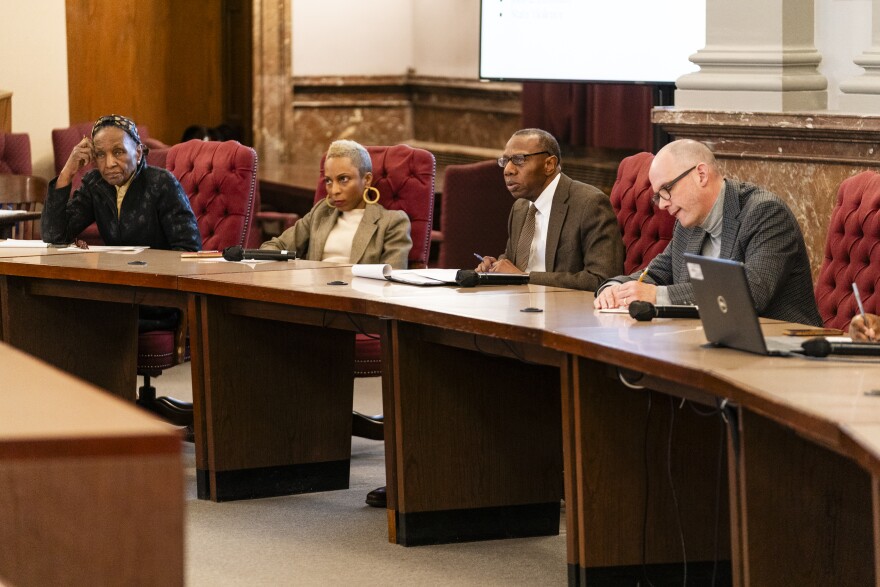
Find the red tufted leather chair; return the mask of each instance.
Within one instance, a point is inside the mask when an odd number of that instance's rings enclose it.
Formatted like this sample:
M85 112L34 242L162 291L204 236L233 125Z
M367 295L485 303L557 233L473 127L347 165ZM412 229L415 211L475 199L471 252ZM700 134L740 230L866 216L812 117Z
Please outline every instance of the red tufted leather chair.
M28 133L4 133L0 132L0 173L18 175L24 175L28 176L32 175L32 168L31 149L29 137Z
M507 222L513 200L504 182L503 171L494 159L471 164L447 166L444 177L440 226L444 238L439 252L438 265L444 268L470 269L476 267L478 261L473 253L496 256L504 251L507 241Z
M856 282L866 311L876 313L880 310L880 221L880 175L873 171L865 171L843 181L840 186L828 229L823 263L814 290L820 314L826 327L847 330L851 317L859 312L851 285Z
M246 245L257 203L256 181L257 171L257 157L254 150L235 141L211 142L194 139L171 147L167 154L167 169L178 179L189 198L202 238L204 250L220 250L233 245ZM138 373L144 376L144 385L140 390L138 403L156 411L171 421L181 425L191 424L191 406L168 398L157 398L149 378L186 359L185 318L177 330L158 330L139 334Z
M618 220L625 249L624 272L628 274L643 268L658 254L664 250L671 239L675 220L672 216L653 205L651 199L653 192L648 177L648 172L654 156L646 151L623 159L618 168L617 177L610 196L611 203Z

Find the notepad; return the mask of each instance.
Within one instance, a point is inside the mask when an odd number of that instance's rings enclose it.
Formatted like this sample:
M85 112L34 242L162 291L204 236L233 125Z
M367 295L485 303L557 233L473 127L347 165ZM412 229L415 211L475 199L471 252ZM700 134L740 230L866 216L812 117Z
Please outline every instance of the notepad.
M385 280L397 283L420 286L458 285L455 280L457 269L430 269L408 270L393 270L389 264L357 264L352 266L352 276L374 279Z

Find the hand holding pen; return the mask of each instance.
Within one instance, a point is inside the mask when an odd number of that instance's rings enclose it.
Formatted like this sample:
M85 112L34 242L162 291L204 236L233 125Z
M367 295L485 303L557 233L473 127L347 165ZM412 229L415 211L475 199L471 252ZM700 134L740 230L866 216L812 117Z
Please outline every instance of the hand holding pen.
M475 270L478 272L489 272L498 260L494 257L488 256L482 256L474 252L474 256L479 260L479 263Z
M877 332L880 332L880 317L865 312L864 308L857 285L853 282L852 287L855 299L860 313L852 319L849 330L849 334L854 341L877 341Z

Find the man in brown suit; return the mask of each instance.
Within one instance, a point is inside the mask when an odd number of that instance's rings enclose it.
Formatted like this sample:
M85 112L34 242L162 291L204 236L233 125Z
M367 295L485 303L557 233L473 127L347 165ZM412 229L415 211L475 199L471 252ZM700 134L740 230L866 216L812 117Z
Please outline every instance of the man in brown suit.
M476 271L530 274L530 283L594 291L606 279L619 273L623 266L624 252L619 227L608 197L595 187L573 180L561 172L561 154L556 138L539 128L518 130L510 139L497 163L504 168L505 184L515 199L508 221L509 237L505 253L498 258L484 256Z

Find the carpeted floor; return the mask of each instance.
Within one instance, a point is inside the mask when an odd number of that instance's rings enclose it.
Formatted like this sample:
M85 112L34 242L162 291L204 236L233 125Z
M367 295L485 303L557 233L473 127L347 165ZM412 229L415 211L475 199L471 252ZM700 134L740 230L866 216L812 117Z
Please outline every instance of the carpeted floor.
M197 500L193 444L182 445L186 480L186 581L190 586L263 585L566 585L565 522L561 519L560 536L406 548L387 542L387 512L363 504L367 492L384 484L384 444L353 437L350 488L346 490L248 501L219 503ZM160 393L184 399L191 399L189 363L166 371L155 383ZM356 379L354 409L367 414L381 413L380 379Z

